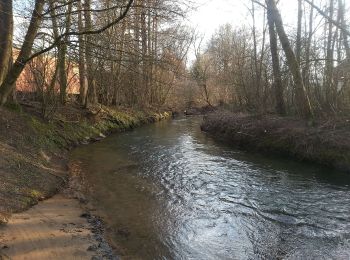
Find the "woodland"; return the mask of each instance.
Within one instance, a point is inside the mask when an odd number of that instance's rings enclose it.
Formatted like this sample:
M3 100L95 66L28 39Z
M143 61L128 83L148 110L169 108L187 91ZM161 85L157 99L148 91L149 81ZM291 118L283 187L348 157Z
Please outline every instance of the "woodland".
M109 106L123 105L129 107L167 109L180 111L192 107L207 106L211 107L224 106L228 109L260 114L273 113L308 118L328 115L345 114L349 108L349 38L348 11L345 0L296 0L298 15L293 26L285 26L278 4L275 0L257 1L246 1L249 24L243 26L230 24L222 25L205 43L201 34L184 22L196 5L191 1L147 0L116 1L112 0L76 0L64 1L56 0L14 1L1 1L0 12L0 63L0 94L2 106L8 103L20 103L28 99L40 102L43 117L51 118L59 106L64 106L70 102L78 102L83 107L98 104ZM195 56L194 60L189 59L190 54Z
M350 157L350 2L345 0L231 0L226 3L240 4L244 19L241 23L223 23L209 36L190 22L192 15L211 1L191 0L0 0L0 259L72 259L120 259L116 254L132 259L217 259L243 258L252 259L349 258L348 216ZM127 133L110 134L161 121L167 122L152 125ZM80 148L87 151L75 161L72 155ZM169 119L183 114L197 116L173 120ZM99 209L108 215L105 219L98 216ZM209 15L206 20L214 23L217 17ZM99 200L97 194L108 194ZM108 224L117 218L120 222Z

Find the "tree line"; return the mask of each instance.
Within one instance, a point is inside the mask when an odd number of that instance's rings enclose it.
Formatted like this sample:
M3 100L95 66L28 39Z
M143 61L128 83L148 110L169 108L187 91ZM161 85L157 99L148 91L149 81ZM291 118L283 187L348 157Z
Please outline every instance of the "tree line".
M276 0L244 0L249 8L250 26L222 25L203 49L198 43L194 30L183 25L183 21L191 7L191 1L177 0L28 0L27 4L33 7L21 7L24 1L2 0L0 6L0 106L16 100L16 82L25 68L31 71L30 81L35 87L36 99L41 102L43 114L50 114L58 104L66 105L72 71L79 79L78 102L84 107L95 104L136 106L141 107L157 107L198 104L212 106L223 104L237 109L260 113L270 113L298 115L305 118L326 114L347 113L350 105L349 77L350 67L350 57L348 19L348 11L344 0L298 0L294 3L298 9L296 23L292 29L285 26L279 5ZM194 52L195 60L188 69L188 52ZM18 17L25 21L23 27L13 21Z
M196 50L196 58L191 70L192 77L202 89L203 100L209 105L221 103L234 104L235 108L262 113L277 113L281 115L292 114L307 118L311 118L315 116L343 113L349 110L350 102L349 80L350 66L349 32L347 22L347 11L344 0L327 0L325 5L320 5L325 1L309 0L299 0L295 2L298 12L296 23L292 30L287 31L276 0L250 0L249 10L251 22L251 27L234 27L230 25L222 25L213 36L204 50ZM257 14L259 12L262 22L257 23Z
M37 97L47 109L58 102L63 106L67 101L67 90L69 83L69 66L73 66L79 77L80 90L79 95L79 101L84 108L90 104L98 104L113 105L122 104L144 106L160 106L164 105L170 94L179 82L178 78L184 73L187 54L191 42L190 29L180 24L181 20L185 15L188 5L180 0L171 1L163 0L34 0L32 10L18 8L22 12L16 16L30 16L29 21L21 32L24 36L18 43L14 41L14 33L16 29L14 25L14 2L10 0L0 2L0 63L0 104L3 105L13 99L17 80L25 67L32 70L33 83L36 87ZM14 59L13 48L18 48L18 55Z

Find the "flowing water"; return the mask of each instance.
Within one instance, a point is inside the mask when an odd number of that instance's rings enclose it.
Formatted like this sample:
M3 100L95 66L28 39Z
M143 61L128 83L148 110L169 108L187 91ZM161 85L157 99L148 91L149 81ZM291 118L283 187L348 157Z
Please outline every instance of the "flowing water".
M106 217L113 240L124 249L127 257L142 259L350 259L350 176L345 174L317 166L280 158L270 157L238 151L214 141L199 129L200 118L191 118L162 122L137 129L131 132L113 135L100 142L76 149L71 156L72 169L83 171L92 190L91 195L95 205Z

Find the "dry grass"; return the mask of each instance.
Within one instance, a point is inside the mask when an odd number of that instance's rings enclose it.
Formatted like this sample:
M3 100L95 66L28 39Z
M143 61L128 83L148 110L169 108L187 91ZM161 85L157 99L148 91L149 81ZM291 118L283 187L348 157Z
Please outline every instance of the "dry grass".
M157 121L165 115L148 111L144 112L134 111L130 109L122 108L93 107L89 109L82 109L77 105L72 104L59 108L54 118L49 121L44 120L40 118L40 106L37 102L23 106L24 111L17 109L10 110L6 108L0 108L0 223L5 221L11 213L23 211L41 200L52 196L66 183L68 176L66 165L66 153L68 149L80 144L98 140L109 133L115 131L123 131L145 123Z
M201 129L220 139L228 141L232 144L242 148L291 155L302 160L313 161L324 165L333 167L347 171L350 171L350 121L347 119L320 119L311 125L307 122L295 118L271 116L272 115L260 116L255 116L247 114L235 113L230 113L226 111L220 111L206 116Z

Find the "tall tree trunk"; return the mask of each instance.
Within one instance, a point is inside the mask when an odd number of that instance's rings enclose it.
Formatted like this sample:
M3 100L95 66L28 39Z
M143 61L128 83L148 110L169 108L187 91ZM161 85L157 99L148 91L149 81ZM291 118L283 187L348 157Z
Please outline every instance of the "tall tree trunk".
M60 87L60 103L64 105L66 103L67 91L68 80L67 79L66 58L67 52L67 44L69 37L67 34L60 42L57 46L58 51L57 62L58 72ZM50 2L51 16L54 36L56 39L60 37L55 10L54 2L51 0ZM64 33L68 33L70 28L71 22L71 17L72 3L69 3L66 15L65 28Z
M260 56L259 61L258 80L260 82L259 84L261 89L260 92L262 96L261 101L261 107L262 113L265 113L266 109L266 105L267 99L266 91L267 89L265 84L261 84L263 83L262 80L264 67L263 65L265 54L266 33L266 14L265 16L266 11L264 9L263 20L263 25L264 23L262 35L263 34L261 45Z
M78 52L79 58L79 82L80 80L79 98L80 102L83 107L86 107L87 103L88 84L87 77L87 72L85 54L85 48L86 50L84 35L80 35L78 36L79 46ZM80 32L84 31L83 17L82 12L82 8L81 1L78 1L77 5L78 11L78 31Z
M338 7L340 15L341 23L342 27L347 28L347 26L345 18L345 0L338 0ZM344 47L346 52L346 56L347 60L350 60L350 49L348 39L348 34L342 32L343 38Z
M149 87L148 95L147 99L149 100L149 103L151 99L150 98L152 91L152 78L154 57L152 51L152 26L152 21L151 8L149 8L147 12L147 30L148 34L147 45L148 51L147 49L149 60L148 58L147 67L147 77L148 81L147 83ZM150 1L149 5L152 6L152 4Z
M97 96L96 87L95 74L93 62L92 49L92 43L93 39L92 35L86 35L86 39L87 41L85 45L85 50L86 60L87 70L88 76L87 74L88 84L88 96L89 100L92 104L96 104L97 102ZM92 30L92 23L91 12L88 10L91 10L91 0L85 0L84 7L85 26L85 30L89 31Z
M147 52L148 48L147 46L148 42L147 39L146 10L146 6L143 5L142 7L140 19L141 25L141 34L142 54L142 59L141 57L142 63L142 83L143 89L146 98L149 95L148 76L148 65L149 57ZM144 105L147 105L147 98L144 99L146 100L143 100Z
M287 35L285 31L280 13L277 8L275 0L266 0L267 7L274 22L276 29L278 35L287 60L288 66L292 74L295 87L295 93L298 111L300 115L305 118L311 118L313 115L310 102L306 91L303 82L301 74L299 65L296 58Z
M326 52L325 75L324 73L325 78L324 82L325 82L326 97L325 102L326 100L326 108L329 110L333 107L334 103L332 96L333 82L333 65L334 51L332 47L333 29L333 24L330 22L328 22L328 26L326 50ZM329 16L332 20L333 19L334 9L334 0L329 0Z
M25 36L24 41L18 56L15 62L12 67L6 75L0 87L0 105L4 105L6 102L8 97L15 87L15 83L23 69L31 53L33 44L41 21L41 16L44 6L45 0L36 0L35 3L34 9L32 13L31 20L27 32Z
M273 17L271 17L271 12L267 12L267 17L269 30L270 44L271 55L274 79L274 83L273 83L275 91L276 107L276 111L279 115L283 115L282 116L286 114L286 109L283 94L284 90L283 88L281 75L280 68L278 53L277 37L274 24Z
M114 85L112 103L113 105L117 105L117 103L118 89L120 88L121 80L121 66L124 53L125 39L125 33L127 25L127 21L125 19L122 23L122 26L120 34L121 34L120 38L120 50L117 61L116 75L115 77L116 81Z
M257 49L257 45L256 28L255 12L255 8L254 1L252 0L251 2L252 8L251 15L252 13L253 25L252 31L253 37L254 59L254 67L255 71L254 75L255 80L254 81L256 86L255 95L256 100L255 104L256 108L260 108L261 106L260 93L261 89L260 84L261 86L261 78L259 73L259 69Z
M310 85L310 52L312 39L313 31L313 22L314 8L310 8L309 22L308 27L308 35L305 50L305 65L303 69L303 81L309 91ZM313 2L315 0L312 0L312 4Z
M0 58L0 84L2 83L11 66L12 56L13 31L13 11L12 0L5 1L0 1Z
M135 104L142 104L144 101L144 97L139 97L137 93L137 92L141 92L143 91L142 86L142 82L140 76L141 74L142 76L142 70L140 67L141 62L142 58L142 48L140 51L140 43L141 19L141 10L140 6L143 0L139 0L137 1L135 0L135 4L138 6L135 9L134 25L135 27L135 45L134 49L136 53L134 58L135 60L135 67L136 71L135 80L135 86L138 86L137 91L133 93L134 103Z
M296 55L297 61L300 67L301 55L301 39L302 21L302 15L303 17L302 8L302 0L298 0L298 14L297 31L296 48Z
M155 15L153 20L152 29L152 54L154 58L151 65L151 72L152 72L150 80L150 85L152 89L150 101L152 104L155 98L155 88L156 84L154 83L155 81L156 75L158 68L158 61L157 63L158 55L158 16L157 11L155 11Z
M59 59L59 67L60 87L60 100L61 104L65 104L66 102L67 94L67 90L68 84L66 63L67 53L67 44L69 40L69 36L67 34L63 39L61 43L61 51ZM71 24L71 19L72 3L69 3L67 10L66 17L65 25L66 25L65 29L65 33L69 33L70 28Z

